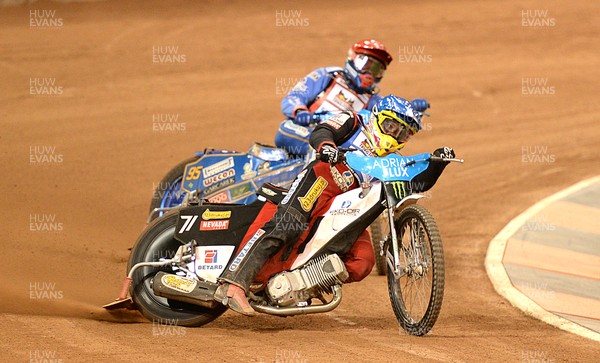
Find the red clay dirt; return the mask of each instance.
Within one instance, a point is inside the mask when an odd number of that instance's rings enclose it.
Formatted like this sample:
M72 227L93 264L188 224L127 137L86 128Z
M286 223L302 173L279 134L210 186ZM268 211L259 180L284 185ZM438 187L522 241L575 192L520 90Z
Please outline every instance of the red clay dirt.
M235 361L380 362L449 361L462 362L569 361L590 362L599 359L600 345L527 317L494 292L483 267L488 242L509 220L540 199L600 171L599 55L597 41L600 36L598 2L534 1L473 2L458 1L381 2L347 1L342 5L313 1L299 3L218 1L195 2L128 1L77 3L42 2L0 9L0 134L3 241L1 245L0 360L9 362L49 358L81 362ZM388 299L385 277L373 274L360 283L345 286L342 306L329 314L286 318L263 316L248 319L229 312L203 328L162 330L135 313L109 314L99 307L117 296L130 248L143 227L153 188L170 167L206 147L246 150L253 141L271 142L281 118L279 100L298 78L323 65L342 65L348 47L356 40L371 36L386 43L395 58L380 89L408 98L426 97L432 105L425 129L404 149L409 155L449 144L466 163L449 166L425 202L439 223L445 247L447 287L441 317L426 337L411 337L400 332ZM155 115L176 115L175 131L161 131ZM153 63L153 49L171 49L171 62ZM36 28L29 25L37 19L62 19L61 26ZM46 90L59 95L36 94L38 82L52 82ZM56 10L50 15L29 10Z

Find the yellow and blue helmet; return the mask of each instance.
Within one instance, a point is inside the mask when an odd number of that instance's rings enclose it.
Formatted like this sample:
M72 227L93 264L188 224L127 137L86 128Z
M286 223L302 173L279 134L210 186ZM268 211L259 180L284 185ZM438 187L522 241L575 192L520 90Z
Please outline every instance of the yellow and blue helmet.
M388 95L380 100L373 108L367 124L367 129L370 140L374 148L374 152L379 156L383 156L402 149L408 140L421 129L420 114L414 109L409 101L394 95Z

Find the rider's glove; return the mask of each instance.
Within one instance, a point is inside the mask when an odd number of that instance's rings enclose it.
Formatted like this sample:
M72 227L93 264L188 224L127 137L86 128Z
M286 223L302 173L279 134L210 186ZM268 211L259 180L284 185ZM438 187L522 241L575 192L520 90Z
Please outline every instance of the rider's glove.
M338 149L333 145L329 144L325 144L320 148L319 153L319 157L321 161L327 162L331 164L334 164L338 162L340 157Z
M426 99L422 98L416 98L411 101L412 106L415 110L419 112L423 112L429 108L430 106Z
M309 125L313 118L312 114L308 111L302 110L297 112L295 116L294 123L295 123L302 126L307 126Z
M434 151L433 155L446 159L451 159L455 158L455 154L453 149L450 147L442 147L444 148L439 148Z

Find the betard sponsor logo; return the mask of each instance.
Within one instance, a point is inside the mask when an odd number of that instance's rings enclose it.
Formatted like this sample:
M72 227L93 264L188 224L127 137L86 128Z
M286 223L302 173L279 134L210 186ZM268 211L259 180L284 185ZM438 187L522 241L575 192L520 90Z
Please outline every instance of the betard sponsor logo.
M224 219L227 219L231 217L231 211L211 211L207 209L203 212L202 217L203 220Z
M250 249L253 245L265 232L263 229L259 229L253 236L244 246L243 248L238 255L231 264L229 268L230 271L235 271L245 256L246 256Z

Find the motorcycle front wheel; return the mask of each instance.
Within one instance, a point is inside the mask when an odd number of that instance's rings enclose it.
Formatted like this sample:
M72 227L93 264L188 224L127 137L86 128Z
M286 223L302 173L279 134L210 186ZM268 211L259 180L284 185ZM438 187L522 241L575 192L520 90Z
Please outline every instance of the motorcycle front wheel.
M403 330L411 335L421 336L427 334L435 324L442 306L445 276L444 257L441 238L438 228L434 219L427 209L419 205L414 204L402 210L395 220L395 226L398 242L400 266L399 270L395 275L393 267L393 250L392 243L388 242L386 246L386 256L388 288L391 304L397 319Z
M137 269L133 276L133 281L130 289L130 293L136 306L146 318L156 324L165 324L190 327L205 325L218 317L225 312L227 308L221 305L214 309L207 308L160 297L155 295L151 286L153 277L160 271L170 273L174 272L170 266L161 267L142 267ZM136 264L140 262L157 261L161 258L172 259L181 243L174 238L175 227L179 216L178 211L172 211L153 221L143 232L132 249L127 268L127 272Z

